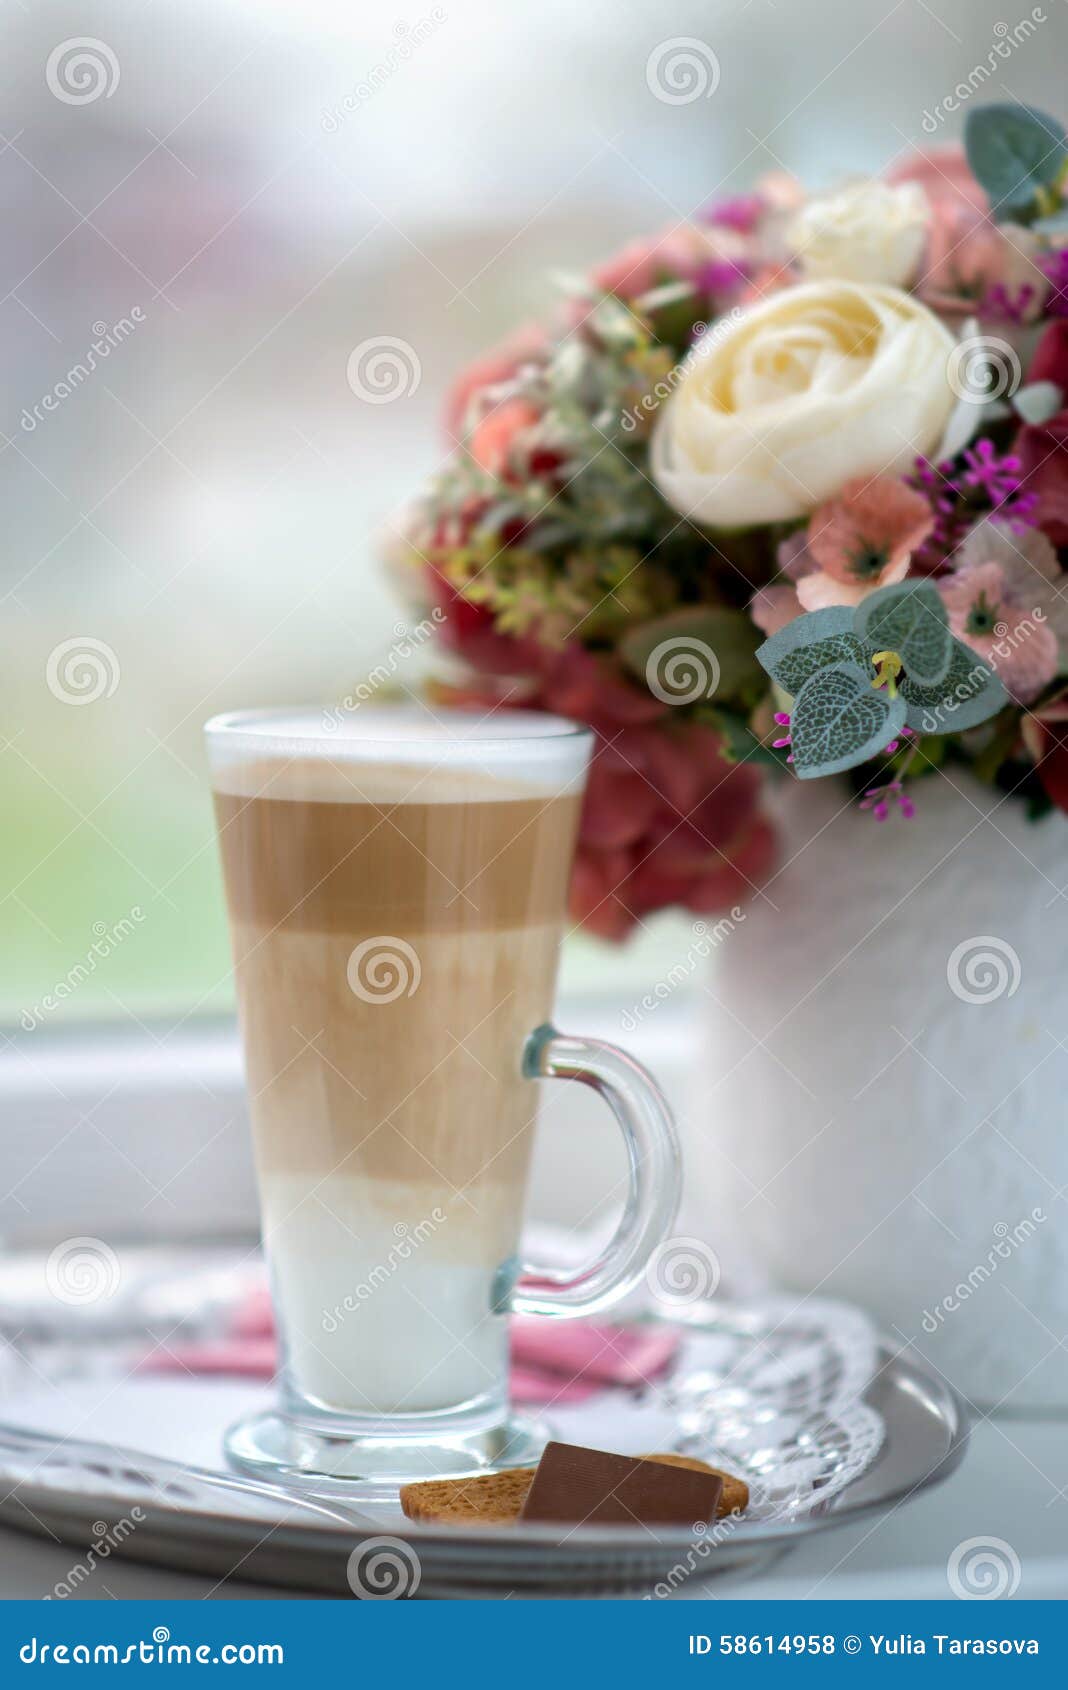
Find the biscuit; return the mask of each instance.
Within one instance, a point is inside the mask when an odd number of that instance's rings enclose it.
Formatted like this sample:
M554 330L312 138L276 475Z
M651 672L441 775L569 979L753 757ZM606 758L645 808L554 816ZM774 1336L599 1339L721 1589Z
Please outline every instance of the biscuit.
M413 1521L440 1524L510 1524L517 1521L535 1472L532 1466L467 1477L413 1482L400 1487L400 1501L404 1514ZM670 1453L645 1455L641 1458L698 1472L716 1473L724 1480L717 1509L717 1518L744 1511L748 1504L749 1492L743 1480L692 1457Z
M404 1514L410 1519L426 1523L505 1524L517 1520L533 1477L534 1468L517 1468L487 1474L408 1483L400 1487L400 1501Z

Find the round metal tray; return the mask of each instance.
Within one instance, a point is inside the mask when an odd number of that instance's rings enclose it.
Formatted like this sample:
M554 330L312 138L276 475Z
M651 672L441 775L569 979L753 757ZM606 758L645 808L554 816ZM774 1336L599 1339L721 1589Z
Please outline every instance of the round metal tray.
M352 1510L335 1497L298 1496L180 1458L165 1449L132 1451L111 1443L85 1443L49 1424L32 1398L7 1395L7 1422L0 1427L0 1520L32 1533L58 1537L84 1556L112 1554L162 1566L328 1595L455 1597L667 1594L692 1575L704 1579L756 1568L808 1535L883 1511L949 1476L962 1457L968 1432L960 1403L943 1380L884 1345L877 1374L864 1399L883 1417L886 1438L874 1463L852 1484L793 1520L733 1519L703 1531L602 1527L417 1527L393 1508ZM136 1374L62 1389L64 1425L100 1430L92 1395L109 1400L108 1432L138 1427L137 1442L159 1424L160 1393L170 1393L171 1418L219 1430L221 1418L263 1395L249 1388L181 1381L148 1381ZM592 1422L587 1437L573 1423L566 1434L580 1441L609 1443Z

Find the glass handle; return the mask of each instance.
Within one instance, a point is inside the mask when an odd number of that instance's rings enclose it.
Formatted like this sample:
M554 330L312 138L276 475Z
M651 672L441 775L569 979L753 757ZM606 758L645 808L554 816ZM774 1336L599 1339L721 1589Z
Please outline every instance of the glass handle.
M601 1041L563 1035L547 1024L530 1035L523 1056L523 1074L530 1079L567 1079L591 1087L607 1101L623 1135L629 1166L629 1189L619 1227L601 1257L576 1272L523 1264L523 1276L508 1302L512 1312L572 1318L596 1314L617 1302L639 1281L657 1247L669 1233L678 1205L681 1187L679 1148L671 1112L657 1085L638 1063L613 1046Z

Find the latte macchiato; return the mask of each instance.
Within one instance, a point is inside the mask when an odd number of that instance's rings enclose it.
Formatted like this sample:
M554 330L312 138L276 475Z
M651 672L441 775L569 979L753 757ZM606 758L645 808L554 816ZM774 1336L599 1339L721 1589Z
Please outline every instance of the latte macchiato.
M357 762L296 751L235 756L214 770L215 799L231 922L265 1238L284 1340L289 1385L310 1406L357 1416L406 1415L451 1410L498 1388L506 1367L505 1303L512 1283L538 1090L519 1069L525 1040L550 1014L579 805L578 783L476 767L390 757Z

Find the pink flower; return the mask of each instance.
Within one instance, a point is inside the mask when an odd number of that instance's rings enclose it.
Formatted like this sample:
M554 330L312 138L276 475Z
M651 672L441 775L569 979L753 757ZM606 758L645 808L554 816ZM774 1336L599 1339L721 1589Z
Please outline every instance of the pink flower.
M724 225L700 227L689 225L672 225L655 235L634 240L592 270L589 280L594 288L632 302L664 281L690 281L697 291L732 292L743 284L754 259L754 240L734 227Z
M594 288L629 300L644 294L665 276L689 276L698 265L696 231L672 226L653 236L634 239L593 269L589 279Z
M779 542L777 549L778 573L788 579L778 579L758 590L749 602L749 612L756 625L769 637L803 612L796 585L802 578L815 572L816 564L808 549L808 537L806 528L800 528Z
M948 146L914 154L889 173L891 183L915 182L923 188L931 208L926 258L916 290L927 305L944 315L966 315L985 305L987 315L1028 322L1039 315L1050 284L1036 262L1037 243L1028 232L994 224L984 191L970 171L962 146Z
M803 612L796 587L785 583L776 583L758 590L749 602L749 613L754 623L769 638Z
M902 580L907 574L912 551L923 543L934 524L929 502L899 479L886 476L849 481L836 496L817 507L808 523L807 551L818 567L799 581L796 592L803 607L809 611L837 605L858 605L872 590Z
M1050 541L1036 529L1016 537L1006 525L986 519L972 531L957 554L953 574L938 583L953 632L995 670L1008 691L1021 703L1030 703L1057 674L1060 660L1060 640L1068 637L1068 602L1060 594L1067 582Z

